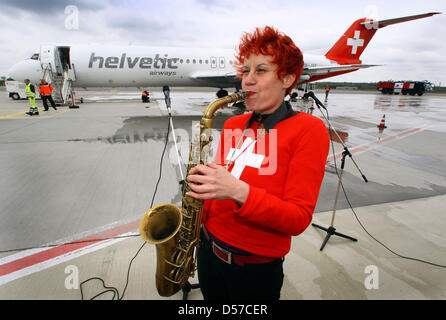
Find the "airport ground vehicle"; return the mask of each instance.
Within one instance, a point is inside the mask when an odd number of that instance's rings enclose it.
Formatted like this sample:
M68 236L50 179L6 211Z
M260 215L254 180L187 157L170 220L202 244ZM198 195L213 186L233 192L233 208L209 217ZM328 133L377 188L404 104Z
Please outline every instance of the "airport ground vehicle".
M21 82L13 80L6 80L5 83L6 91L8 94L8 96L14 100L24 99L26 98L25 85L23 82Z
M419 96L423 95L427 91L432 91L432 84L427 81L380 81L377 85L377 89L384 94L394 94L413 95L417 94Z

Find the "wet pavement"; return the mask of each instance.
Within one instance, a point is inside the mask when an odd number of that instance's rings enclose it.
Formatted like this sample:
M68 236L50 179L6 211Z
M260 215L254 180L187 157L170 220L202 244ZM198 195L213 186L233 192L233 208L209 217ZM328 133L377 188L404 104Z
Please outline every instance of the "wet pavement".
M162 91L154 91L148 104L141 103L139 92L128 90L111 90L81 91L76 95L84 100L79 109L63 107L30 117L23 113L28 109L27 101L12 101L0 92L0 213L0 299L78 299L78 292L66 290L59 282L47 290L41 286L51 278L51 270L60 272L59 278L64 279L64 267L71 264L82 266L84 279L97 273L108 276L122 284L130 256L137 252L140 241L136 229L139 220L150 207L160 171L160 160L167 131L168 119ZM383 238L415 255L427 254L427 258L446 264L442 202L446 193L446 136L446 96L429 94L419 97L363 92L332 92L324 102L322 92L316 92L329 111L329 119L352 154L354 160L368 180L366 184L351 159L347 156L342 181L351 206L362 209L368 226ZM336 238L323 255L317 250L323 237L320 231L310 227L302 235L293 239L293 247L286 261L288 272L283 292L283 299L361 299L398 298L446 299L446 283L440 281L435 292L409 282L425 281L431 283L444 278L444 269L430 268L425 280L410 262L401 262L374 246L374 241L364 235L351 214L345 197L342 193L338 200L336 223L342 224L339 229L360 238L360 244L350 244ZM190 133L206 107L215 97L214 89L192 90L171 88L173 121L181 155L183 173L188 157ZM334 204L342 146L336 137L326 167L326 172L313 218L326 226ZM155 204L163 202L182 204L179 183L181 176L171 136L162 167L162 177L154 199ZM155 254L153 246L145 245L144 256L136 265L127 295L129 299L161 299L155 292L144 288L140 281L151 283L153 274L140 274ZM396 289L390 287L391 279L378 291L365 291L358 279L364 279L364 266L379 264L390 279L399 278ZM98 242L91 246L69 249L59 244L99 235L108 236L113 234L131 237ZM221 128L224 120L238 111L228 108L218 112L214 122L214 128ZM302 278L291 266L298 266L314 273L314 277ZM45 253L48 248L33 249L53 243L55 249L46 257L37 257L40 252ZM339 268L328 272L325 258L336 262ZM386 129L380 131L377 127L385 114ZM324 273L337 275L334 280L316 276ZM405 268L411 277L400 276L396 270ZM26 257L35 257L21 266L17 262ZM338 287L350 290L350 294L337 292ZM323 118L317 107L312 114ZM409 231L422 225L415 235ZM415 289L403 292L406 285ZM410 246L406 247L404 240L410 239ZM198 292L191 298L201 299ZM361 268L353 270L355 264ZM303 252L300 245L307 247Z

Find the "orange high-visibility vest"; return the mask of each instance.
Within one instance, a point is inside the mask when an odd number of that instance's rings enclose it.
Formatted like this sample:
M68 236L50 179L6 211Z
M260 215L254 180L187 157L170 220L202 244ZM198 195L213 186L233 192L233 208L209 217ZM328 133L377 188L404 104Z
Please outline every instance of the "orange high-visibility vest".
M51 84L46 83L44 84L39 87L41 94L42 95L51 95L52 93L53 88Z

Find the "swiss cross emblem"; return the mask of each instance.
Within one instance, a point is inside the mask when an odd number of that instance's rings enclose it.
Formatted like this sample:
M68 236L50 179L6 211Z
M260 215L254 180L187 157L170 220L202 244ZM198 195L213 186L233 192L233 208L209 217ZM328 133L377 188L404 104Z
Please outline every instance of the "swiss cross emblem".
M256 168L260 168L263 160L265 157L264 155L256 154L253 152L256 141L254 141L248 137L243 143L240 149L236 149L232 148L230 149L226 160L231 161L231 158L235 159L233 168L231 174L238 179L242 173L246 166L248 166Z
M357 48L360 47L364 46L364 39L360 39L360 31L356 30L355 32L354 30L354 37L352 38L348 38L347 41L347 45L352 47L352 51L351 52L352 54L356 54L357 52Z

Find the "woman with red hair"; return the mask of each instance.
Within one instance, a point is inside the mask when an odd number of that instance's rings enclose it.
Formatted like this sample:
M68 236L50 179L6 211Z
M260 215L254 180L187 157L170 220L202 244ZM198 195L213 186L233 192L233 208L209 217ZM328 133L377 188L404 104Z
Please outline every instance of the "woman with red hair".
M230 118L225 123L214 162L207 165L198 165L190 170L187 180L192 190L188 195L204 201L201 238L198 250L198 277L204 300L248 299L279 300L283 281L283 261L291 246L291 237L301 234L310 224L324 174L326 159L329 147L329 136L323 120L303 112L295 112L285 98L295 86L303 70L303 60L302 53L289 37L269 26L242 35L236 62L237 73L242 82L242 90L250 94L245 101L248 113Z

